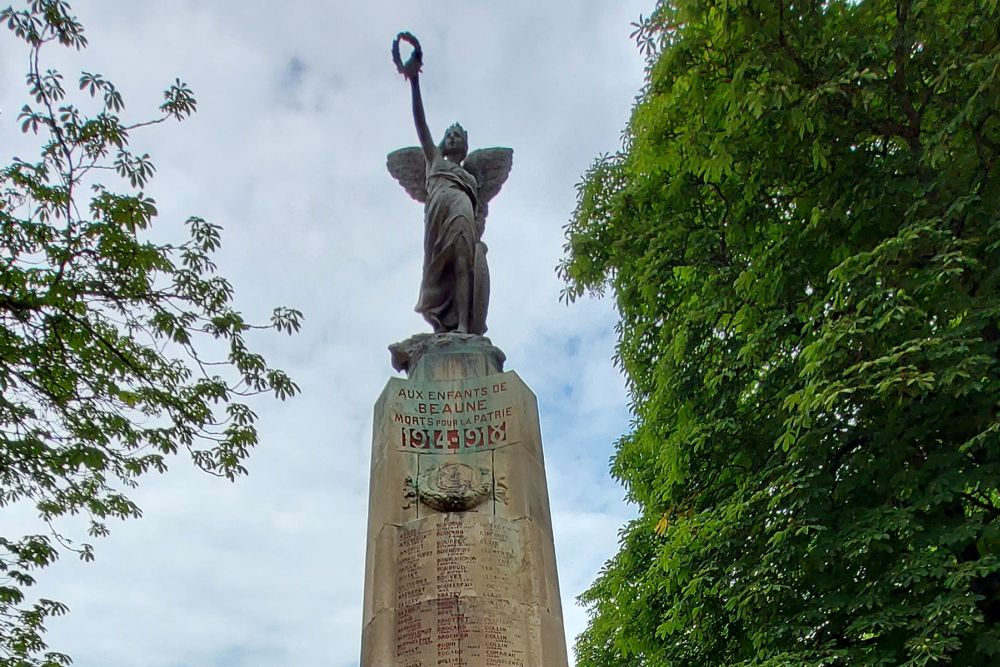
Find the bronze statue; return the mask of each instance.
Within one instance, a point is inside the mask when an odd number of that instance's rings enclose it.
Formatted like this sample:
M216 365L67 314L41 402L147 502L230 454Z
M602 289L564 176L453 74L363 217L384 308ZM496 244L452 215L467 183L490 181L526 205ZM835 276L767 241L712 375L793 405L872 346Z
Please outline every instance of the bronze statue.
M414 199L425 204L424 259L419 299L416 308L433 327L436 333L449 332L485 334L489 292L489 278L485 245L482 241L489 201L498 193L510 171L513 151L508 148L481 149L468 153L467 133L458 123L448 128L440 145L435 145L426 121L419 84L419 74L422 64L422 51L416 37L404 31L393 42L393 59L398 69L411 83L413 115L420 146L396 150L387 156L387 169ZM404 65L398 46L401 40L413 46L413 53Z

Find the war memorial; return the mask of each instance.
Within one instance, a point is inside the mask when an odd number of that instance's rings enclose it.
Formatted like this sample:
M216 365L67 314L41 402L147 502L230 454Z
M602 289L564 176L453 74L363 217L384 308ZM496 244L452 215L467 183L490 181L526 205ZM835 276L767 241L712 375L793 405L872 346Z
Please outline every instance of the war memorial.
M393 60L411 86L413 115L420 146L396 150L388 156L387 168L413 198L424 204L424 264L417 308L434 330L390 346L393 367L407 376L390 378L374 409L361 667L567 667L567 658L537 407L534 395L513 371L504 371L505 355L485 337L490 282L483 236L489 200L498 193L512 166L512 151L506 147L469 151L467 134L458 124L448 128L440 144L434 143L425 118L419 83L423 52L414 36L402 32L393 43ZM405 64L400 53L401 41L413 49Z

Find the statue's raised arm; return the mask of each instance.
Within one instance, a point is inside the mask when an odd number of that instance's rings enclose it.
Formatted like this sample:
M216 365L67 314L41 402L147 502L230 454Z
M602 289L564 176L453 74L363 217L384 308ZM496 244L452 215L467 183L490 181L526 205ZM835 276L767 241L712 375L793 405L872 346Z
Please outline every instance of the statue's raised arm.
M489 200L498 193L509 173L512 163L512 150L508 148L481 149L469 154L467 132L457 123L448 128L440 145L435 145L426 121L419 84L419 76L422 66L422 49L413 34L402 32L393 40L392 55L397 68L411 84L413 118L420 146L400 149L387 155L387 169L413 198L425 204L424 260L420 295L416 308L438 333L485 333L489 291L489 278L485 245L482 241ZM400 51L400 42L411 44L413 51L404 64Z
M420 144L427 162L431 162L434 158L436 151L431 133L427 125L419 83L419 74L422 67L422 50L418 41L413 35L407 32L401 32L394 41L392 49L393 58L397 68L411 84L412 110L414 122ZM412 53L404 64L401 59L400 48L400 41L408 42L413 48Z

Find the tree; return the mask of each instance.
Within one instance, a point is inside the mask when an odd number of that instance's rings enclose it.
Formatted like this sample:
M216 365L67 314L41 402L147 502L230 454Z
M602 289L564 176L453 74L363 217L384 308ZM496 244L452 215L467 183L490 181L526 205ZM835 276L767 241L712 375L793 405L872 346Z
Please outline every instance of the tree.
M141 127L189 116L197 106L191 90L179 80L166 90L158 118L130 124L119 117L125 106L120 91L100 74L83 72L78 82L82 104L71 103L61 73L42 67L42 53L56 43L79 50L87 46L83 28L63 0L31 0L22 8L1 10L0 21L27 45L29 98L18 117L22 130L40 137L40 159L34 163L14 158L0 173L0 507L31 503L51 530L35 535L0 535L0 666L68 665L69 656L48 651L43 638L45 618L67 611L62 603L28 597L35 575L68 548L87 560L94 558L92 547L60 534L52 522L65 515L85 515L91 538L107 534L106 519L138 517L141 510L125 495L145 472L165 472L169 457L184 449L202 470L231 479L246 472L242 463L257 440L254 413L242 399L266 391L282 400L298 391L295 383L249 348L245 338L252 329L298 330L301 313L277 307L268 326L251 325L234 307L232 285L216 274L211 254L219 248L220 228L194 216L187 221L190 239L177 245L152 243L145 236L157 213L155 202L141 191L155 170L148 156L131 150L132 133Z
M647 80L634 108L621 152L598 159L582 182L561 269L569 299L611 288L620 314L617 360L629 380L635 428L619 440L611 468L641 512L622 532L621 547L584 596L592 621L576 643L580 667L691 665L994 665L1000 662L1000 204L1000 12L995 1L908 0L819 1L663 0L634 33L648 57Z

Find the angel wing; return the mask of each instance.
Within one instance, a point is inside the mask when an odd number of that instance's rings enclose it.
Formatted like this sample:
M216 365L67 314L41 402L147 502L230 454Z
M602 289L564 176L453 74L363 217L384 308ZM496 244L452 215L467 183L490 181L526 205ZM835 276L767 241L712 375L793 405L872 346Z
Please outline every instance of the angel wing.
M389 172L404 188L411 197L422 204L427 200L426 180L426 162L424 154L420 147L407 147L393 151L387 155L387 168Z
M488 211L488 203L500 190L507 178L512 166L512 158L513 150L509 148L493 147L472 151L461 166L475 178L478 185L478 204L476 214L476 221L482 233Z

